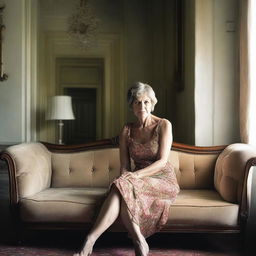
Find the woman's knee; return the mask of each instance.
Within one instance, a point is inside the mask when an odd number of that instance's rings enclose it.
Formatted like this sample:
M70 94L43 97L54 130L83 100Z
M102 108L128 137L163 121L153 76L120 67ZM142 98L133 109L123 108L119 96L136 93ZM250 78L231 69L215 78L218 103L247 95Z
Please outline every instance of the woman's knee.
M115 195L121 196L119 189L117 188L115 184L113 184L110 189L110 193L111 193Z
M110 189L108 196L108 198L116 199L120 201L120 205L121 203L121 195L118 189L114 184Z

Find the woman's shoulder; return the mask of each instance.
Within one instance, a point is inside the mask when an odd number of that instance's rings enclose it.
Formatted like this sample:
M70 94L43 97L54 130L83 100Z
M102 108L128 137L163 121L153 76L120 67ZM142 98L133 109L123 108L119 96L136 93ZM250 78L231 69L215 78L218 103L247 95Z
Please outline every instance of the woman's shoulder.
M172 125L170 121L168 119L162 118L161 117L161 121L162 125Z
M130 134L130 129L132 125L132 123L125 123L122 128L121 133L121 135L126 136Z
M124 130L130 129L133 125L133 123L131 122L127 122L129 123L125 123L123 127L123 131Z
M159 122L159 126L160 130L164 131L164 130L168 129L172 129L172 125L170 121L169 120L164 118L160 118Z
M155 120L159 126L170 126L171 124L171 122L167 119L155 116L154 115Z

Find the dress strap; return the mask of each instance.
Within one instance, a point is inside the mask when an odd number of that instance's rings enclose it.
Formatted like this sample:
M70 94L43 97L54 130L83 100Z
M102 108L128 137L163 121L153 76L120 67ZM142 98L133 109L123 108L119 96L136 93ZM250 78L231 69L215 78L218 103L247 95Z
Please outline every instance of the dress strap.
M129 123L128 122L125 126L126 132L127 134L127 138L130 139L131 131L131 124Z
M158 122L157 126L155 130L159 135L159 130L163 119L160 119Z
M127 124L127 137L130 138L131 130L130 124Z

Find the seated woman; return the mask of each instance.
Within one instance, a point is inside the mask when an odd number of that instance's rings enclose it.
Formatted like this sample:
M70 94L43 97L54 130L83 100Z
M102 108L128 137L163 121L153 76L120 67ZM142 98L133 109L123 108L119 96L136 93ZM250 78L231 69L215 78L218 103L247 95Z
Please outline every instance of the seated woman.
M120 136L120 150L121 176L112 182L108 196L102 207L98 217L93 227L87 236L82 251L74 256L84 256L91 255L94 244L101 234L112 225L120 214L122 220L134 243L136 256L146 256L149 252L149 247L145 238L158 231L167 221L170 207L179 192L179 188L173 166L167 161L172 143L172 129L171 124L168 120L160 118L151 114L157 101L154 91L149 85L138 82L128 90L127 100L129 105L137 119L137 122L126 124L122 130ZM135 169L131 170L130 158L134 159Z

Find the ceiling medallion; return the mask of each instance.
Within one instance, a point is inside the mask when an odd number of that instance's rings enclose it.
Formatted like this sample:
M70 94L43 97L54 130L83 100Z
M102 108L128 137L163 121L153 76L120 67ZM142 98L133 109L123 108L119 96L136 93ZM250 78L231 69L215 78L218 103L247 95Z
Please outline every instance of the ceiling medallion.
M88 0L80 0L80 2L76 7L74 14L68 19L68 33L72 39L78 45L82 48L85 49L93 45L95 45L96 41L97 28L98 28L99 23L99 19L95 17L93 9L90 4Z

